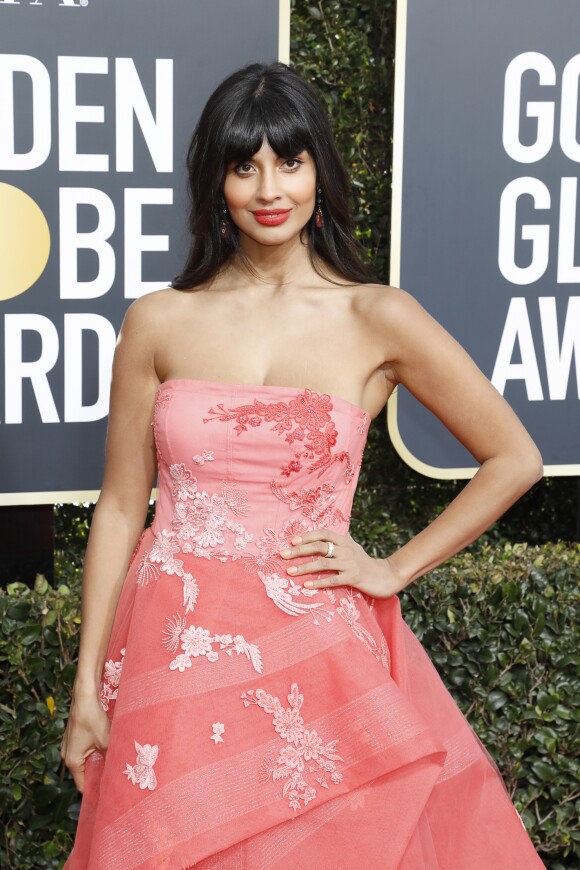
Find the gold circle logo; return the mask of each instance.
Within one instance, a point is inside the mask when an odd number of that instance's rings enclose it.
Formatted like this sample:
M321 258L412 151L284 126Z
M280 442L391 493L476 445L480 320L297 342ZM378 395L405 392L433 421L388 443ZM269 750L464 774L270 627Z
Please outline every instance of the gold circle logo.
M50 233L47 221L41 209L31 197L16 187L0 182L0 301L12 298L25 292L35 283L44 271L50 251Z

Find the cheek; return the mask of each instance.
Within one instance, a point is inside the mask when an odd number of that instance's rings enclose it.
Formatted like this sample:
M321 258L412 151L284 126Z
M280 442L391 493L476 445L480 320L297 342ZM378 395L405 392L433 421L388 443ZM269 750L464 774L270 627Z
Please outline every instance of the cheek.
M314 203L316 196L316 178L314 172L297 175L294 180L293 193L295 199L302 204L310 204Z
M235 177L228 177L224 185L224 198L229 211L234 211L245 206L251 197L250 185L241 183L241 180Z

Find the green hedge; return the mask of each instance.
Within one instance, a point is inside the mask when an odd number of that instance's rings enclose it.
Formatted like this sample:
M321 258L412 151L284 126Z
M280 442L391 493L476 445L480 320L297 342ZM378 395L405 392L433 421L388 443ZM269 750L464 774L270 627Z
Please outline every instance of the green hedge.
M546 864L553 869L577 866L580 859L580 768L578 750L580 636L578 630L578 580L580 576L580 546L566 548L564 544L540 547L507 544L501 548L483 547L480 552L459 554L450 564L432 572L429 582L415 584L401 597L408 623L424 645L447 686L501 770L508 789Z
M68 771L62 769L59 749L70 702L70 689L75 675L80 619L80 604L78 587L73 591L64 583L54 590L42 575L38 575L34 590L20 583L13 583L0 592L0 660L2 671L0 690L0 808L3 838L0 848L0 866L17 870L62 867L62 858L70 849L80 806L79 796Z
M509 544L498 547L486 546L461 554L408 589L402 596L404 613L457 701L495 759L546 865L554 870L575 866L580 857L577 745L579 682L579 656L577 580L580 575L580 545L561 545L537 547ZM0 801L3 823L3 842L0 848L0 866L20 870L60 866L70 847L80 803L68 771L62 769L58 751L69 704L69 691L74 676L79 627L79 583L52 588L40 574L34 590L16 582L0 593L2 681L0 687ZM378 505L366 513L364 491L357 500L352 533L369 552L380 555L399 532Z

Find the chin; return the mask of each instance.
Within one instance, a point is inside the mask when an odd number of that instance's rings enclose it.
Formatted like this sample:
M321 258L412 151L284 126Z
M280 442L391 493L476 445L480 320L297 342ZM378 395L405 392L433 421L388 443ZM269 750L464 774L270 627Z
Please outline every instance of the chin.
M249 241L265 246L278 246L289 242L300 235L301 230L294 230L290 232L285 228L285 232L274 232L280 228L270 227L265 229L264 232L258 233L241 230L241 234L246 237Z

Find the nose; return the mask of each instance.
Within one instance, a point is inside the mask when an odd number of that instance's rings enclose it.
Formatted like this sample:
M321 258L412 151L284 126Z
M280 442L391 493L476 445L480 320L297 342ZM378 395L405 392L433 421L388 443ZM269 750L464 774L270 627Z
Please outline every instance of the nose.
M270 203L280 198L275 169L270 167L264 167L259 176L259 181L258 188L256 192L256 198L263 203Z

